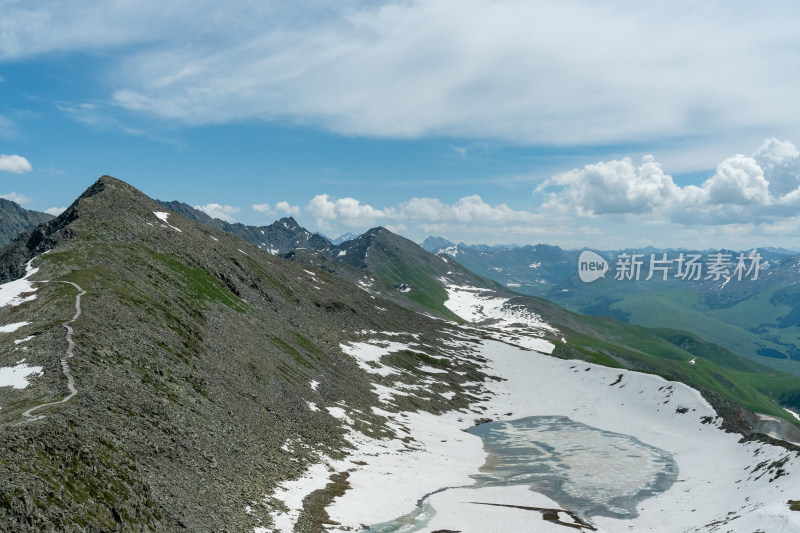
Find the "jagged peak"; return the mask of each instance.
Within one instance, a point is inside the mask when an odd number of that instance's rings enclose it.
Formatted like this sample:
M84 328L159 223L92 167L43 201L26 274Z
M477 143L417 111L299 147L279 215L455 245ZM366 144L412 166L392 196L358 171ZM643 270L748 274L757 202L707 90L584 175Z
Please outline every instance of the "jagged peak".
M298 228L302 229L302 228L292 216L287 216L289 217L284 217L276 221L276 223L279 223L285 226L289 226L293 228Z

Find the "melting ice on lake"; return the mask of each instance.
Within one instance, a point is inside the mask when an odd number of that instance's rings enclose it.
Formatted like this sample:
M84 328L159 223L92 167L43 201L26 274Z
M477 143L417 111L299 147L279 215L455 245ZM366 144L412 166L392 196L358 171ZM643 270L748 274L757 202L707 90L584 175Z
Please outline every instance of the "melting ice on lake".
M623 519L637 517L636 505L647 498L670 488L677 478L679 468L670 453L646 444L631 436L602 430L577 422L563 416L533 416L510 421L490 422L466 430L481 438L487 455L487 461L473 477L476 484L466 487L475 491L475 500L480 499L481 488L515 485L523 485L554 500L565 509L585 519L600 515ZM431 495L454 487L444 487L421 498L415 511L391 521L373 526L367 530L372 533L411 532L421 530L437 512L426 500Z

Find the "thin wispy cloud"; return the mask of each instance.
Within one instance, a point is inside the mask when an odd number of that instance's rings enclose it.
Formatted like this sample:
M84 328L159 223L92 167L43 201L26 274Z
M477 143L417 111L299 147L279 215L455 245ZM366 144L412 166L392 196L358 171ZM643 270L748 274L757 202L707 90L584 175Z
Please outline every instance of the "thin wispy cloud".
M242 2L223 8L212 2L172 2L167 9L161 2L115 2L99 7L94 2L40 3L34 9L15 3L6 6L0 41L0 57L16 58L63 50L113 49L118 66L109 70L108 79L118 106L193 125L254 119L296 121L344 134L405 138L435 135L504 139L516 143L556 145L593 144L712 136L719 133L763 131L765 135L795 130L800 107L795 91L800 73L791 67L800 38L794 27L800 8L793 4L741 6L719 1L660 4L625 4L579 1L570 3L520 0L421 0L409 2L314 4L324 15L314 17L287 3Z
M143 137L159 143L173 145L179 147L183 147L183 143L180 141L155 135L143 129L129 126L106 110L102 104L83 102L85 103L63 103L56 106L59 111L72 120L92 127L92 128L104 131L115 131L123 134Z
M8 118L0 114L0 137L8 139L12 139L18 136L18 128L15 122Z

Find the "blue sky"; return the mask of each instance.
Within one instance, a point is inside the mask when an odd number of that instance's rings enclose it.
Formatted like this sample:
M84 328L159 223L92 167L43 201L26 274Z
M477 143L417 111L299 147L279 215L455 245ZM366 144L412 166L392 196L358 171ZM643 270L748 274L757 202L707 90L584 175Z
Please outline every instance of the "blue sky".
M154 198L185 201L223 218L261 226L289 213L306 227L332 236L383 225L417 241L430 234L473 243L550 243L570 247L698 246L744 248L763 245L797 248L800 221L800 32L795 31L800 9L796 2L615 2L508 0L229 2L166 0L0 2L0 194L30 209L58 211L104 173L126 180Z

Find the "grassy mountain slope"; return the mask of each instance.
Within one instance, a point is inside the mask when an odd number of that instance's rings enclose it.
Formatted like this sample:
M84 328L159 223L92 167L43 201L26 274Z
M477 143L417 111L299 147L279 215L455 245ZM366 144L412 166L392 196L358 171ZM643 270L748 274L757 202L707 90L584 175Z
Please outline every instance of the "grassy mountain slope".
M388 287L396 288L406 286L406 296L426 308L448 318L458 318L443 305L448 296L439 279L445 276L463 284L502 290L502 287L487 279L480 278L456 262L448 258L431 254L412 242L381 227L371 229L355 239L346 242L333 249L331 254L340 261L373 273Z

